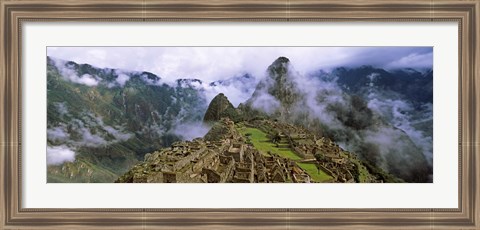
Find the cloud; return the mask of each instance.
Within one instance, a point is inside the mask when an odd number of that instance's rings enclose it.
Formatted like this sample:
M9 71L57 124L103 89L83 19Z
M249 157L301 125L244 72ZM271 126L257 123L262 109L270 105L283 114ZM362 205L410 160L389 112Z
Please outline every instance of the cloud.
M88 51L87 54L93 58L100 60L105 60L107 58L107 54L105 50L97 49L92 49Z
M359 131L346 125L344 119L348 118L353 103L351 97L345 94L337 84L331 70L338 66L354 67L366 65L389 69L404 68L433 68L433 47L427 47L55 47L47 49L47 55L80 63L89 63L101 68L107 67L139 72L146 71L153 73L162 78L162 82L174 85L177 78L199 78L203 83L196 82L195 88L203 89L208 102L219 93L224 93L236 106L250 97L256 84L265 77L267 67L280 56L288 57L295 69L288 73L295 79L305 98L305 102L293 108L295 113L302 115L308 112L306 119L310 121L319 120L325 132L336 138L339 144L352 151L360 151L365 143L371 143L381 150L381 156L385 161L389 156L385 152L398 153L396 157L408 159L407 153L415 151L403 136L408 135L415 145L422 148L426 157L431 156L431 140L412 126L412 118L405 111L410 111L410 105L400 99L396 100L377 94L372 94L368 101L368 108L388 119L395 127L386 127L376 130L373 125ZM203 136L209 129L195 123L187 123L179 113L173 129L169 130L158 124L143 128L163 134L170 131L187 139ZM91 145L102 145L110 142L104 132L94 132L86 128L89 124L81 124L76 128L82 132L82 143L87 142ZM264 91L252 105L268 113L274 113L280 106L280 102ZM210 82L229 79L247 72L255 78L252 85L244 88L236 84L211 86ZM95 85L95 76L76 76L72 70L62 66L67 79L77 83ZM97 120L95 124L118 139L130 137L119 128L107 126ZM308 74L322 69L332 81L327 81L316 78ZM116 84L123 85L128 81L128 73L121 77L119 72ZM365 123L363 114L352 114L355 119ZM52 138L61 134L59 129L51 129ZM368 77L373 84L376 77L374 73ZM148 84L158 84L142 76ZM382 165L387 168L392 165Z
M56 141L67 141L70 137L70 136L65 129L65 127L61 126L63 127L56 127L49 129L47 129L47 137L49 140Z
M61 102L57 102L53 104L55 105L55 106L60 115L64 116L65 115L68 113L68 108L65 102L59 103Z
M79 63L89 63L101 68L112 68L136 71L147 71L155 74L168 82L172 82L180 78L197 78L206 83L229 78L242 73L249 73L258 79L264 75L266 67L272 63L277 57L282 56L288 57L299 72L303 74L322 68L326 69L341 66L373 65L379 67L419 67L432 68L433 47L48 47L46 55Z
M103 129L107 131L110 134L114 136L116 141L125 141L129 139L133 136L133 134L127 133L125 133L110 126L103 126Z
M101 136L96 134L92 134L92 133L89 128L82 128L78 130L81 134L82 135L82 139L78 142L76 143L79 145L91 147L99 147L106 146L108 142L102 137Z
M262 93L252 102L252 107L256 109L258 109L270 115L271 115L277 110L281 107L279 101L271 95L270 94Z
M75 143L81 146L98 147L102 147L111 144L130 139L134 134L122 132L121 127L117 129L104 123L102 118L91 113L86 113L83 117L84 122L77 120L78 127L76 131L80 133L83 138ZM108 135L113 136L113 139L108 137ZM92 130L95 130L95 133L92 133Z
M72 67L67 65L66 62L58 59L53 59L56 67L63 78L68 81L89 86L97 86L99 82L99 81L96 77L89 74L85 74L81 75L80 77Z
M124 86L126 82L130 80L130 76L127 75L127 74L120 70L115 70L115 75L116 73L117 77L115 80L118 84L119 85L122 87Z
M302 76L320 69L328 70L340 66L351 66L370 65L387 68L400 68L404 67L417 68L431 68L433 61L433 47L428 47L48 47L46 55L79 63L88 63L100 68L112 68L125 70L116 72L117 76L116 83L122 87L129 79L125 71L141 72L145 71L153 73L162 78L162 81L153 81L142 75L142 79L147 83L154 85L166 83L174 86L178 78L193 78L201 80L203 84L199 86L205 90L207 102L220 93L224 93L235 106L250 98L257 82L263 78L267 67L280 56L288 57L292 64ZM211 81L227 80L246 73L250 74L253 78L252 85L247 87L237 84L210 86ZM66 69L66 74L71 81L88 85L98 85L95 76L86 76L79 78L72 74Z
M196 138L202 137L209 131L211 127L207 125L202 122L191 122L187 123L179 124L173 128L172 133L178 136L182 137L183 140L192 140Z
M226 86L218 85L220 86L213 86L215 87L209 86L205 87L206 100L209 102L216 96L221 93L223 93L236 108L240 103L243 103L248 100L251 96L254 90L254 87L249 88L248 90L243 90L240 88L234 85L230 85Z
M418 113L408 101L403 100L401 95L390 92L383 94L373 90L375 85L365 85L367 97L363 99L359 96L347 94L337 83L338 77L331 72L325 71L321 72L322 76L311 74L304 75L294 69L291 63L288 67L287 76L283 79L292 79L297 85L296 89L301 96L296 98L297 102L291 107L290 116L285 118L280 115L279 119L291 123L303 124L325 136L331 138L343 148L354 153L401 178L411 181L421 178L427 180L429 169L432 163L432 139L413 127L412 123L415 119L411 115ZM269 76L259 83L259 88L255 91L252 103L252 107L259 109L270 114L277 114L282 108L276 98L271 95L267 89L271 84ZM379 74L372 73L368 75L358 77L365 77L373 83ZM427 110L422 119L432 118L432 112ZM427 161L422 161L422 149ZM421 171L421 175L416 174Z
M432 119L433 107L431 103L424 104L422 109L423 113L419 118L414 118L413 115L418 115L418 113L409 102L399 99L393 99L387 98L377 93L371 92L369 98L368 107L379 114L390 123L394 126L404 131L417 146L422 149L422 151L427 160L430 165L433 163L433 137L425 134L421 131L415 128L413 124L420 122L425 122Z
M154 79L150 78L149 77L147 74L141 74L140 77L146 84L151 85L160 85L164 83L158 79ZM169 82L172 84L173 84L173 82Z
M178 85L183 88L190 88L197 89L202 95L200 96L205 96L206 101L209 102L216 96L221 93L222 93L228 97L230 101L235 107L244 102L250 98L255 88L256 84L255 78L250 76L242 75L237 75L231 78L219 81L211 82L195 81L180 81Z
M57 165L62 164L66 162L73 162L75 159L75 152L71 149L64 145L60 145L62 146L47 146L47 165Z
M89 86L94 86L98 85L99 81L96 78L89 74L85 74L79 77L69 79L73 82L86 85Z
M76 147L105 147L105 146L127 140L133 137L134 134L125 132L122 127L113 127L105 124L102 118L93 114L88 112L84 112L78 118L74 118L67 114L71 120L66 124L62 124L58 126L47 129L47 139L54 142ZM70 131L67 131L67 126L71 127Z
M433 53L431 52L429 53L423 53L425 54L417 53L412 53L397 60L391 62L385 65L386 68L392 68L390 69L399 68L418 68L433 67Z

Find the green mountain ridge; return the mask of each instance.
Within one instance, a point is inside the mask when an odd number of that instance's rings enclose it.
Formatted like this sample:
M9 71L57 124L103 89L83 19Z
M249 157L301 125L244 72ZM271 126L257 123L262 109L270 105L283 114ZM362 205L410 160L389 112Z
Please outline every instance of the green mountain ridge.
M267 77L259 83L252 96L245 104L239 105L239 109L246 120L257 117L269 118L304 127L318 135L325 137L343 145L351 151L359 155L363 160L392 174L408 182L426 182L430 180L432 169L422 151L410 138L405 131L392 125L379 113L370 109L367 101L360 95L345 93L342 89L327 82L321 82L314 91L301 87L313 87L309 84L316 84L312 79L304 78L295 72L288 58L280 57L267 68Z
M97 68L90 65L47 58L48 148L67 149L75 152L75 161L47 165L47 182L179 182L322 182L428 182L433 170L421 150L403 130L392 125L385 115L371 109L366 94L347 94L348 89L335 86L335 82L318 81L304 77L296 72L288 58L280 57L266 69L266 77L259 81L251 97L235 108L226 96L220 93L207 105L201 79L178 79L175 85L164 84L161 78L151 73ZM198 127L181 124L197 124L201 120L213 126L205 136L189 141L181 141L181 133L194 130ZM346 84L362 84L352 80L350 75L346 75ZM238 145L242 150L242 158L235 159ZM428 122L414 124L428 130ZM428 99L428 93L420 97Z
M113 182L114 175L120 175L126 171L134 164L143 158L144 154L178 141L180 137L172 132L176 124L189 121L197 121L203 119L197 111L205 111L205 98L195 89L187 87L174 87L161 83L159 77L147 72L128 72L109 69L99 69L87 64L79 64L48 58L47 67L48 135L48 146L64 146L74 150L77 160L60 165L48 165L47 170L47 182ZM89 170L95 173L81 173ZM85 78L93 81L81 80ZM124 78L119 82L120 77Z
M216 96L213 99L210 103L205 114L203 121L206 122L214 122L220 120L220 118L224 117L228 117L233 120L235 121L239 119L239 115L233 105L223 93L221 93Z

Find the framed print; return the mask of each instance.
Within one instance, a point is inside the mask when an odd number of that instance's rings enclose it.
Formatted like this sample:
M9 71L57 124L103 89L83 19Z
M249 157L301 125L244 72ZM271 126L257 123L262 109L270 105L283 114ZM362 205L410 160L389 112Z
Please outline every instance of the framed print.
M1 123L0 194L2 199L0 225L4 229L41 228L49 229L172 228L208 229L229 228L330 229L334 228L425 229L479 229L478 117L479 31L479 0L461 1L213 1L80 1L64 3L41 0L39 1L1 1Z

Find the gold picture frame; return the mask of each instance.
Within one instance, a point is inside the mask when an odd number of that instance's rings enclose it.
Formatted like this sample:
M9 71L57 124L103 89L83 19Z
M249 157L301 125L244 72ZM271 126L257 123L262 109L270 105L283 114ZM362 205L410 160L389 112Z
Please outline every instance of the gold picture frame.
M480 111L479 107L480 69L480 0L397 0L391 1L369 0L357 1L311 0L287 1L265 0L212 0L208 1L182 0L147 0L139 1L87 0L65 1L43 0L1 0L0 5L0 61L0 163L0 229L28 229L32 228L51 229L111 229L115 227L125 229L170 229L177 228L200 229L269 229L273 228L288 229L356 229L360 228L377 229L480 229L480 156L478 151L480 130L478 126ZM350 21L422 22L437 21L453 21L459 24L459 132L459 208L447 209L298 209L291 208L279 209L82 209L34 209L22 208L22 189L21 152L22 142L22 84L21 80L22 44L22 24L29 21L121 22L128 21L146 22L159 21L240 21L244 22L273 21L281 22L294 21L298 22L311 21L325 22Z

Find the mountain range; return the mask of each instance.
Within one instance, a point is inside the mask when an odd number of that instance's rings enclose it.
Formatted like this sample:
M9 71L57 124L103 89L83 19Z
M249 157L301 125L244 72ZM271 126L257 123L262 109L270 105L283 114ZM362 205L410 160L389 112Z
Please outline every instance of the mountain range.
M432 178L433 102L433 72L429 70L420 71L412 69L387 70L370 66L336 68L328 72L321 70L307 74L297 72L288 58L280 57L267 67L265 77L257 78L244 73L222 80L206 83L198 79L179 79L173 83L164 82L161 77L151 73L94 67L88 64L81 64L47 57L47 99L48 103L47 126L47 174L48 182L111 182L145 160L145 155L169 146L178 141L201 137L224 116L236 122L264 119L301 127L314 135L332 140L342 148L357 155L365 164L385 171L407 182L431 182ZM241 94L237 108L227 98L229 91L218 93L233 87Z

